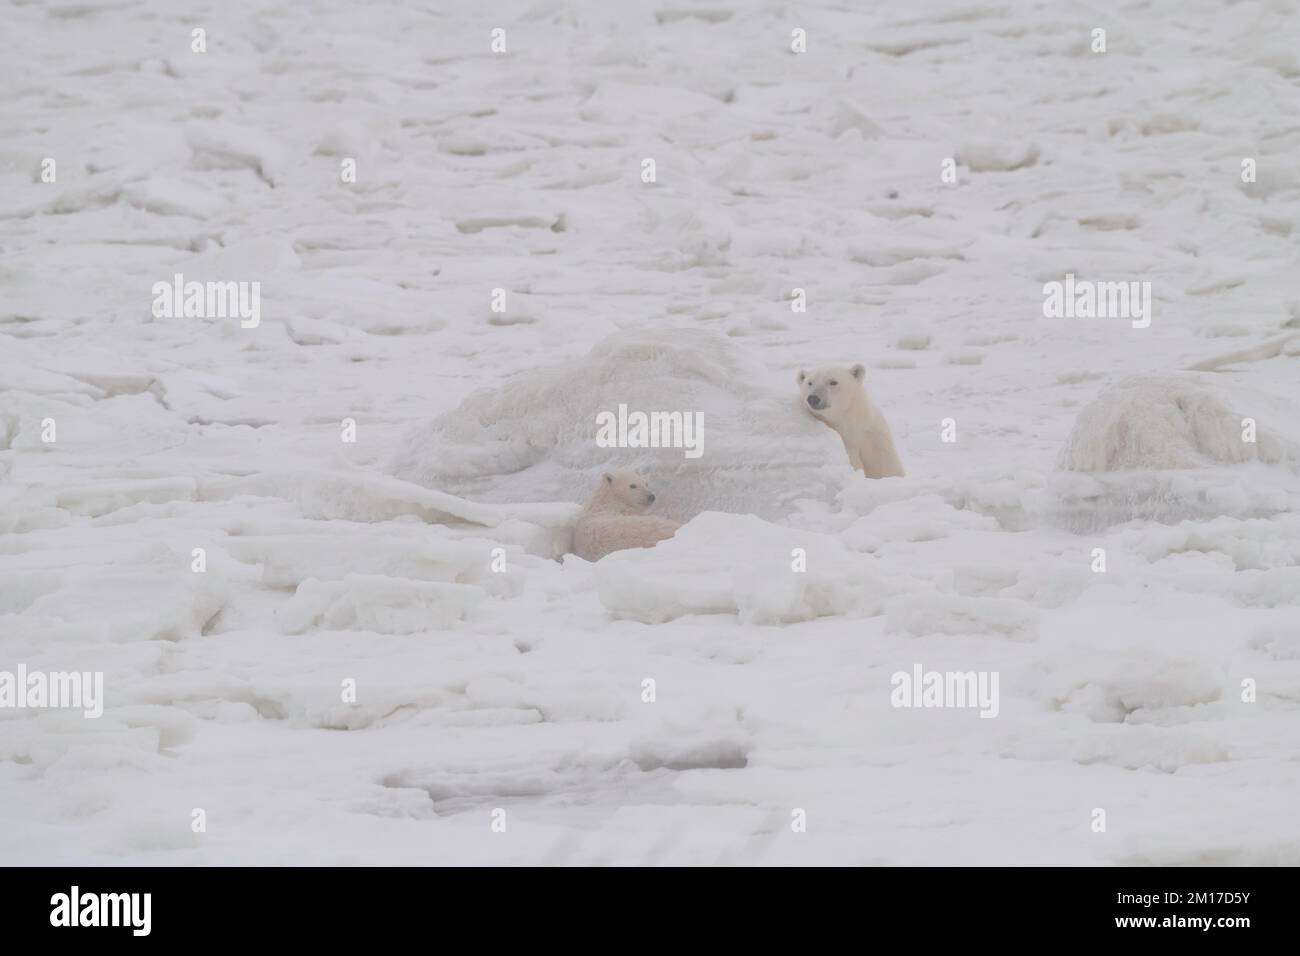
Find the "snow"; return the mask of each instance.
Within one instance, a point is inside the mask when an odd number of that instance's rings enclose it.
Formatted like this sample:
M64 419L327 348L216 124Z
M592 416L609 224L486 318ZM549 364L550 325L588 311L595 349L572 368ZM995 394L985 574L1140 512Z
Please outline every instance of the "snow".
M1236 386L1229 391L1202 377L1142 375L1123 380L1082 409L1057 461L1062 471L1087 473L1090 477L1082 481L1063 474L1056 479L1061 520L1079 530L1136 518L1152 518L1165 522L1227 514L1245 518L1288 511L1293 505L1296 463L1300 461L1300 432L1294 419L1294 398ZM1249 469L1222 466L1262 463Z
M669 540L652 548L616 552L594 566L600 602L617 616L658 623L689 615L734 613L742 623L779 624L810 620L822 616L866 616L880 613L886 594L895 593L870 558L854 554L836 538L769 524L756 517L708 513L697 516ZM802 559L808 570L793 574L792 567ZM734 558L739 551L752 557L741 565Z
M487 5L314 4L87 3L6 6L0 63L0 669L103 671L104 716L0 708L0 861L13 864L1300 864L1293 812L1300 781L1300 251L1298 12L1284 5L1187 0L1178 12L1129 0L1099 10L1029 3L868 6L504 0ZM908 476L871 482L848 469L840 439L797 407L797 369L859 362L893 433ZM659 494L654 513L688 521L670 541L589 563L567 554L573 519L603 470L637 469ZM1071 273L1091 281L1151 281L1153 320L1043 318L1042 287ZM997 718L970 710L891 707L891 674L915 667L1000 674ZM619 407L704 413L704 451L598 447L594 416ZM261 320L154 317L151 287L180 273L188 280L261 282ZM192 28L207 30L208 52L191 53ZM790 51L793 28L807 30L808 53ZM490 52L495 27L507 30L508 53Z
M1224 463L1233 464L1254 460L1275 461L1300 458L1300 444L1268 432L1243 441L1243 434L1254 419L1232 411L1207 383L1170 377L1145 376L1123 381L1081 411L1061 457L1060 466L1071 471L1104 472L1127 470L1184 470ZM1280 432L1294 425L1286 417L1286 399L1274 403L1267 422ZM1258 408L1257 401L1245 407Z
M653 487L670 486L659 512L684 519L709 508L770 516L782 515L797 498L831 499L849 470L840 439L830 428L809 428L810 417L800 408L797 390L772 391L754 384L764 373L747 365L740 350L719 333L689 328L619 333L598 343L585 358L520 373L504 383L475 390L456 408L402 436L390 468L397 477L483 501L510 502L540 497L585 504L602 473L616 467L643 475ZM606 448L596 444L598 416L605 412L617 418L620 405L635 411L703 415L699 447Z

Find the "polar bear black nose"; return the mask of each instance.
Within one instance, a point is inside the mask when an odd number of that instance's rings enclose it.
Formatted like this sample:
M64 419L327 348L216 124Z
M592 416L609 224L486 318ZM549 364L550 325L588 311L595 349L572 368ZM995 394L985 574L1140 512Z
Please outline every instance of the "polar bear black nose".
M649 503L653 503L656 499L656 497L653 493L651 494L650 494L648 499Z
M810 407L816 409L821 407L823 401L817 395L813 394L808 396L807 401Z

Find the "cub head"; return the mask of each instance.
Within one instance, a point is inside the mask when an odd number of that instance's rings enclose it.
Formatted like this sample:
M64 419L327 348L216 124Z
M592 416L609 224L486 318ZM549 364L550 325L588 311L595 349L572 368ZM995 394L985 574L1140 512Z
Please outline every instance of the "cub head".
M865 371L864 365L856 364L851 367L829 366L816 369L799 371L797 377L800 388L802 401L807 409L819 418L833 418L861 397Z
M635 472L627 469L603 473L600 489L604 496L618 505L621 511L640 513L648 509L656 500L656 496L649 488L644 478Z

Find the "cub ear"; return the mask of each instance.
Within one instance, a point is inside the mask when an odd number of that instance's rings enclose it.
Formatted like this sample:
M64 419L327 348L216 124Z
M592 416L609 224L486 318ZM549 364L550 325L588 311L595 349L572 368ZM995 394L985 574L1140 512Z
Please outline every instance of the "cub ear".
M807 372L801 369L797 374L797 380L798 384L803 384L807 376Z
M865 367L861 364L855 364L850 371L854 378L860 381L864 380L865 372Z

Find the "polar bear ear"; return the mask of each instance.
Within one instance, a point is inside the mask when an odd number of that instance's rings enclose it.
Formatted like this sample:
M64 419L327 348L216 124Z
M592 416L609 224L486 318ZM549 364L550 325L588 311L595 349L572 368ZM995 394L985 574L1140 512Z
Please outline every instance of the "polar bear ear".
M861 364L855 364L850 371L854 378L860 381L864 380L865 372L865 367Z
M798 384L803 384L807 376L807 372L804 370L800 370L797 374L797 380Z
M603 478L606 483L612 484L613 480L613 476L612 473L607 472L603 474Z

